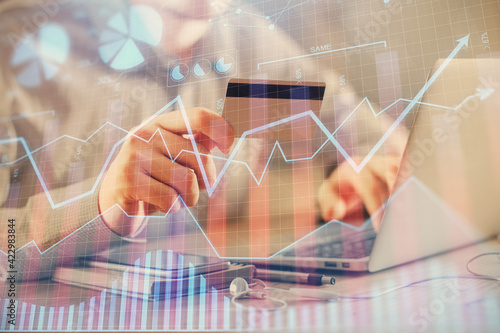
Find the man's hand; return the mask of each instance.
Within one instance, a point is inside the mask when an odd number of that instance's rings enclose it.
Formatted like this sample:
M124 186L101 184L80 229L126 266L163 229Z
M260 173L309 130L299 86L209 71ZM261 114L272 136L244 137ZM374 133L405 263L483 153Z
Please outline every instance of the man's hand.
M188 131L181 111L174 111L157 117L130 133L105 176L99 192L99 209L102 214L117 203L128 215L148 215L158 211L167 212L172 207L171 212L179 211L181 202L175 199L180 195L188 207L195 205L199 197L199 191L206 188L202 173L190 139L183 137ZM215 182L216 170L213 160L209 155L211 150L217 147L224 153L229 153L234 140L234 131L222 116L202 108L186 109L187 116L210 186ZM123 236L132 235L139 227L143 219L128 218L123 214L107 215L103 217L107 225L115 232Z
M356 211L361 214L363 205L371 216L380 209L389 196L391 192L395 182L400 161L400 157L395 155L383 156L373 156L359 174L346 162L341 163L339 166L320 187L318 195L318 199L323 219L326 221L337 220L349 222L347 217L352 216ZM381 214L371 221L377 230L379 226ZM358 164L361 163L362 159L356 157L352 159Z

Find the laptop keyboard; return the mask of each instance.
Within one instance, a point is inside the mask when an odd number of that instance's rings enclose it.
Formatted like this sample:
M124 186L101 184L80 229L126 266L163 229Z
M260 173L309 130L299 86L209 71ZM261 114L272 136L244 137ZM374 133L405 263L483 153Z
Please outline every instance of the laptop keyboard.
M283 252L283 255L289 257L305 257L328 258L356 259L365 257L370 255L376 237L376 233L359 233L361 234L351 235L347 238L341 238L329 239L325 238L320 240L314 245L297 247L293 249Z

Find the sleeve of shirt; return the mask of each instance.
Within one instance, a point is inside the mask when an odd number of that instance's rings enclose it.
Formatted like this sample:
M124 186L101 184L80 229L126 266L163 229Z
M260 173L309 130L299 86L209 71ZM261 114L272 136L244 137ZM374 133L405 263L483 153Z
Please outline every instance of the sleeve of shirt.
M28 201L27 206L13 210L8 207L9 198L0 210L2 218L0 233L2 248L0 255L0 271L4 272L0 276L4 276L7 271L17 271L16 280L29 280L47 278L51 276L57 266L64 265L72 265L77 262L79 257L91 255L113 246L120 245L125 240L110 229L104 222L98 210L98 191L95 193L55 209L46 206L44 223L40 223L43 227L37 225L37 211L26 207L32 207L35 201L47 200L43 192L31 197ZM9 225L13 226L16 252L14 260L9 262L7 240L9 233ZM8 223L9 219L14 222Z
M26 280L46 278L50 277L58 265L71 265L77 262L79 257L90 255L126 241L110 229L104 221L98 207L99 186L95 186L95 177L83 178L71 185L67 185L43 173L51 173L57 166L53 163L46 163L44 168L38 168L43 158L30 153L29 148L38 147L43 143L42 132L34 125L39 125L40 119L36 117L22 118L18 113L35 112L39 104L38 95L33 92L24 94L10 68L9 50L13 49L8 34L12 32L13 36L22 36L18 17L36 10L35 3L18 7L15 1L0 4L0 29L4 34L0 40L0 44L5 52L0 53L0 143L0 280L5 280L8 271L16 271L16 280ZM16 249L15 254L9 252L9 245L11 250Z
M4 107L1 114L0 133L0 280L5 280L8 271L16 271L16 280L25 280L49 278L57 265L72 265L78 257L90 255L114 245L118 245L125 240L112 231L104 222L98 208L98 189L64 205L51 205L46 191L40 185L39 179L28 178L23 179L23 170L35 175L29 158L19 158L25 153L13 122L13 115L8 112L9 101L4 99L0 101ZM49 191L52 198L72 190L70 185ZM74 185L81 188L88 188L96 179L87 179Z

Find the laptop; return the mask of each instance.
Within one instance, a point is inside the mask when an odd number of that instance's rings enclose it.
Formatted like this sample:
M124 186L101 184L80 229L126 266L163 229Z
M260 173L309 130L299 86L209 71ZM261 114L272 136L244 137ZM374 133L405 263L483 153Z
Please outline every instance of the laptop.
M262 260L254 259L251 263L285 269L327 271L332 270L365 271L374 272L430 256L483 240L500 233L500 149L496 143L500 142L500 131L496 128L500 121L500 92L495 87L496 82L500 82L500 59L465 59L437 62L429 76L429 80L421 99L415 102L416 115L398 173L395 187L383 209L379 210L381 225L377 232L373 227L369 217L364 225L353 229L336 221L325 224L312 233L273 255L270 259Z

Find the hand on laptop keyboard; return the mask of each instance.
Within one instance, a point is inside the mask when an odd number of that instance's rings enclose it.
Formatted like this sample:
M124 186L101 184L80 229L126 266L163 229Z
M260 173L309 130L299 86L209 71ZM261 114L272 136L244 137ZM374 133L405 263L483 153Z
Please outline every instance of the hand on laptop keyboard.
M327 221L337 220L354 224L358 221L364 222L363 216L363 204L372 218L372 222L375 228L378 229L382 214L374 214L383 208L383 204L388 198L391 192L395 182L401 158L397 155L390 155L384 156L374 155L358 174L350 164L345 161L338 166L321 186L318 193L318 197L323 219ZM353 157L353 161L359 166L363 160L363 157Z

